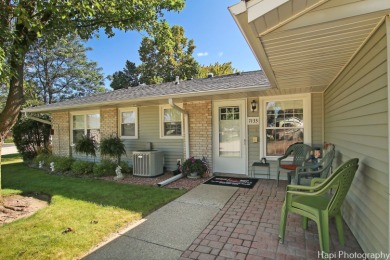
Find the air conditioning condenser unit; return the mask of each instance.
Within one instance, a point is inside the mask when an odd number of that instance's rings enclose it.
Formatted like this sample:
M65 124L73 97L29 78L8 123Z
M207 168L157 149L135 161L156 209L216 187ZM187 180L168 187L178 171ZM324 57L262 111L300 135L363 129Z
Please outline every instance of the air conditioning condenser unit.
M142 150L138 151L133 151L133 176L152 177L157 176L163 174L164 156L162 151L150 150Z

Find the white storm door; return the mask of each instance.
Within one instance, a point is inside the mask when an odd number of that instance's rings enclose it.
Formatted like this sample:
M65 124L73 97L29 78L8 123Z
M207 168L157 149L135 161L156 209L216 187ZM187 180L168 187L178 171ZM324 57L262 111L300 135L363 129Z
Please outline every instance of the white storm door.
M247 169L246 129L246 104L245 100L233 100L231 101L218 101L214 102L213 111L213 132L214 137L213 148L213 171L215 172L241 174L246 175Z

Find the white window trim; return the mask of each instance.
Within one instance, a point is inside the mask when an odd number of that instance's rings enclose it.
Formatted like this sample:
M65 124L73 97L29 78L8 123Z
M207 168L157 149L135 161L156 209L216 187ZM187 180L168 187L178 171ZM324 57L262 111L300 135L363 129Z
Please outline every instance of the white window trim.
M182 132L180 136L165 136L164 133L164 109L175 109L168 105L160 105L159 108L159 112L160 138L163 139L183 139L184 135L184 124L183 126L184 118L183 113L181 113L181 128ZM176 104L178 107L183 108L183 104Z
M138 139L138 108L136 107L132 107L128 108L119 108L118 111L118 119L119 117L118 124L118 129L119 135L121 139ZM136 117L135 120L135 136L122 136L122 112L134 112Z
M301 99L303 102L304 131L304 143L310 145L312 140L311 141L312 136L311 131L312 127L311 120L311 93L305 94L299 94L287 95L275 96L259 97L260 117L260 130L259 137L260 135L263 141L260 142L260 158L266 157L268 161L269 160L276 160L281 156L266 156L266 117L267 119L266 110L266 102L273 101L284 101Z
M70 140L71 146L72 146L76 145L73 142L73 116L78 115L84 115L84 134L86 134L87 118L85 115L92 114L99 114L99 116L101 116L100 111L101 110L90 110L86 111L80 111L70 112L70 121L69 119L70 127ZM101 129L101 124L99 129L100 131ZM100 118L100 124L101 122L101 117Z

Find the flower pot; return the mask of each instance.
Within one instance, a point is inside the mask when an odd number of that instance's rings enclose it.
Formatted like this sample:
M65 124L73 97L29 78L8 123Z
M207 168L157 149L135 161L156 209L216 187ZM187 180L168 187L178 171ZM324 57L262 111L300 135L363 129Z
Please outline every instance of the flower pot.
M197 172L191 172L190 175L189 173L187 177L190 178L195 179L196 178L200 178L200 174L199 176Z

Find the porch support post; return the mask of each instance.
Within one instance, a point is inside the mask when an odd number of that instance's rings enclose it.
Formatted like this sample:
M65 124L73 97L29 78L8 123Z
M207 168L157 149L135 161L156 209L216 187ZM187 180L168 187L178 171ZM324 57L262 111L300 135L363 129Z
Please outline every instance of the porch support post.
M168 101L170 106L174 109L184 114L184 118L185 136L185 142L186 158L189 158L190 156L190 152L189 133L189 119L188 112L181 108L177 106L174 102L172 98L171 97Z

